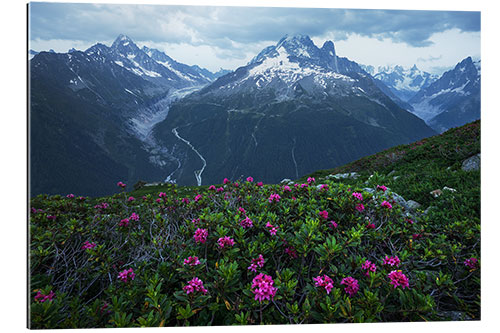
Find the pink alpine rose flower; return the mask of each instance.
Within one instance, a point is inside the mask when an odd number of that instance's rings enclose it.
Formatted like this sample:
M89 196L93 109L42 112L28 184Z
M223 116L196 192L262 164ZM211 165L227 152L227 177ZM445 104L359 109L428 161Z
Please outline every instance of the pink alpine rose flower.
M349 276L350 277L343 278L341 282L341 284L346 286L344 289L345 292L351 297L357 293L359 289L359 285L357 280Z
M384 265L388 265L398 267L400 264L400 258L399 260L398 256L390 257L386 256L383 263Z
M208 235L208 231L209 230L205 229L198 228L195 232L194 236L193 237L197 243L202 243L202 244L206 242Z
M227 236L221 238L219 238L218 241L219 248L223 249L224 248L227 246L233 246L235 243L234 239L231 238Z
M360 203L356 205L355 208L356 210L360 212L364 211L365 208L363 204Z
M204 287L203 283L204 282L197 277L194 277L193 279L189 281L187 285L183 287L183 290L188 294L195 292L200 292L204 294L205 294L209 291Z
M391 204L387 201L383 201L381 204L381 207L384 207L390 210L391 209L393 208Z
M364 264L362 264L361 268L365 270L367 270L366 271L365 275L368 276L370 275L370 272L375 273L376 271L376 265L368 260L366 260Z
M395 271L391 271L388 275L388 277L391 281L390 283L396 288L400 285L402 289L409 288L409 281L407 277L399 270L398 271L394 270Z
M383 185L377 185L377 190L379 190L383 192L385 192L387 189L387 187Z
M464 265L468 267L469 269L473 270L477 269L479 265L478 264L478 260L476 258L472 257L468 259L467 258L464 262Z
M195 266L200 264L199 258L197 256L191 257L193 256L190 256L186 259L184 259L184 265Z
M92 249L96 247L96 243L92 242L92 243L88 241L85 241L86 242L82 245L81 249L82 248L83 250Z
M315 286L318 287L324 287L328 295L330 293L333 288L333 281L328 275L324 275L322 276L318 276L315 278L313 278L313 281L315 281Z
M272 203L274 201L279 202L281 198L279 194L271 194L268 200L269 200L269 203Z
M126 283L130 280L127 279L134 280L135 276L135 273L134 273L132 268L131 268L127 270L126 269L119 273L118 277L122 282Z
M130 221L129 220L128 218L124 218L126 219L122 219L119 223L118 226L125 227L127 227L128 226Z
M363 201L363 198L362 193L357 192L353 192L352 195L352 196L360 201Z
M249 218L247 217L240 222L240 227L241 225L244 229L253 227L253 221Z
M251 288L253 288L252 292L256 295L254 299L260 302L264 300L273 300L277 292L277 288L273 286L274 282L271 276L260 273L253 279L252 283Z
M36 302L42 303L46 301L52 301L55 296L55 294L52 290L48 293L50 294L42 294L41 291L38 291L37 294L34 299L35 299Z
M264 266L265 260L261 253L258 257L257 259L252 259L251 265L247 269L253 272L257 272L257 268L261 268Z
M268 222L266 223L266 227L267 227L270 234L274 236L275 234L276 236L277 230L279 228L278 226L274 226Z

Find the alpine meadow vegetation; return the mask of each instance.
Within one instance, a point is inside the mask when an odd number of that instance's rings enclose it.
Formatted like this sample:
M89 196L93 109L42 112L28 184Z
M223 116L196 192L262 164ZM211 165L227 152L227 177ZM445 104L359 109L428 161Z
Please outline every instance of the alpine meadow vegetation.
M131 184L118 183L116 195L94 198L69 195L39 195L30 199L29 228L29 290L30 296L29 321L31 328L70 328L289 324L474 320L480 320L480 170L466 171L461 168L463 160L480 152L480 121L414 143L395 147L332 170L321 170L294 181L277 184L264 184L250 176L240 179L221 179L222 183L209 186L182 187L171 184L139 188L128 192ZM342 173L356 173L356 177L334 177ZM418 207L408 207L406 199L418 202ZM437 189L443 189L437 197L429 193Z

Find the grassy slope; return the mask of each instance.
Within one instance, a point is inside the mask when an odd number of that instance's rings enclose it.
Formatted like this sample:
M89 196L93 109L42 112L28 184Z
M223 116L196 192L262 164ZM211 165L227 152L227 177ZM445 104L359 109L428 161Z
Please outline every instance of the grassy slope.
M332 169L320 170L296 180L295 183L304 183L308 177L314 177L319 181L329 175L339 173L356 172L361 175L357 180L351 179L343 179L342 182L348 184L362 184L371 175L375 173L373 181L377 180L401 195L407 200L412 199L427 207L435 203L429 192L436 189L441 189L445 186L457 189L459 193L465 194L467 199L477 202L474 212L475 216L479 216L480 173L478 171L468 172L460 170L463 160L480 152L480 120L457 128L451 129L443 134L435 136L407 145L400 145L360 159L346 165ZM169 190L169 185L157 185L159 186L144 187L138 190L131 191L130 195L138 197L148 194L156 194L160 192ZM205 192L209 186L197 186L176 187L179 194L186 195Z
M77 201L56 196L32 198L31 207L43 210L31 215L31 296L41 288L45 294L54 289L57 295L54 302L31 303L32 327L97 327L179 325L189 323L182 317L186 303L182 288L192 275L185 272L181 263L188 255L198 255L208 262L196 271L210 290L208 300L201 295L192 302L202 310L189 320L195 325L243 323L259 323L259 310L248 287L253 276L247 273L248 262L260 252L268 259L264 271L274 276L282 299L276 299L278 307L266 306L265 323L448 320L480 319L480 271L466 269L463 261L480 255L480 171L461 171L462 160L480 152L480 121L409 145L395 147L335 169L314 172L316 184L327 183L331 188L325 192L310 187L285 193L281 186L265 185L261 188L244 181L237 187L230 184L220 196L205 187L185 187L167 186L147 187L121 195ZM423 205L413 224L408 224L399 206L390 213L381 210L379 201L390 198L384 194L363 192L366 211L360 215L354 210L351 189L356 191L381 184L408 199L414 199ZM404 291L388 286L386 274L390 269L379 263L387 253L399 255L403 264L399 268L410 277L411 288ZM351 301L356 313L351 313L351 303L340 285L341 278L349 275L358 278L362 289ZM323 273L334 277L335 290L328 297L311 283L313 276ZM123 263L137 271L136 281L126 285L114 282ZM226 234L236 237L236 248L221 253L216 246L216 238ZM359 267L366 258L377 262L377 274L371 281L363 276ZM199 226L210 229L208 248L193 242L194 230ZM236 223L241 220L237 207L244 207L256 225L247 232ZM334 230L317 219L318 211L327 209L340 226ZM115 226L133 211L138 212L142 219L128 229ZM323 180L330 173L359 172L359 179ZM169 307L173 314L164 322L160 307L152 308L152 298L162 296L162 309ZM300 252L302 260L290 259L281 251L291 244ZM279 225L277 239L269 238L266 221ZM99 247L89 252L80 251L80 247L85 240L95 241ZM456 189L454 193L447 191L437 199L428 192L446 186ZM186 204L179 201L183 197L193 198L196 193L204 194L201 202ZM70 256L79 268L75 269L64 260L58 260L54 253ZM218 302L226 293L229 300L242 300L239 306ZM270 193L281 193L281 202L268 203ZM93 205L105 201L111 204L103 213ZM159 192L166 192L165 204L155 204ZM112 313L104 314L98 307L109 302ZM375 223L378 229L365 229L366 217ZM224 291L215 290L220 283L228 283ZM299 305L299 309L288 308L287 302ZM157 253L161 253L170 260L159 260ZM199 218L198 226L191 224L192 218ZM48 220L49 215L56 215L55 223ZM126 200L130 195L138 199L132 202ZM423 208L435 207L423 215ZM334 235L338 245L333 244L330 235ZM340 307L327 307L328 301ZM170 241L163 245L163 235ZM280 311L285 311L290 321Z

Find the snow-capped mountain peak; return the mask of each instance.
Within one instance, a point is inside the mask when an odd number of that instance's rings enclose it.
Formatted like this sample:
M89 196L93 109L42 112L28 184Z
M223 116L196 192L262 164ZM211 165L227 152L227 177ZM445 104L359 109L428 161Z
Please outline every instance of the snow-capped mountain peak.
M440 132L452 127L460 126L467 122L475 120L480 117L480 60L474 62L470 56L461 61L452 69L444 73L440 78L424 89L418 92L409 102L413 105L416 115L424 120L435 129Z
M419 91L427 87L439 78L438 77L429 73L422 71L415 64L410 68L405 68L399 65L393 66L380 66L374 77L382 82L389 87L394 94L404 101L407 101L415 95Z

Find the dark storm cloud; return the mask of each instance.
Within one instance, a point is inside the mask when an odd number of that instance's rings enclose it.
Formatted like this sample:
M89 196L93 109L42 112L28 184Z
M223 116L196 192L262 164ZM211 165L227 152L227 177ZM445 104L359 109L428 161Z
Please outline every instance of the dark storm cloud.
M363 36L381 39L388 38L395 42L402 43L417 47L423 47L432 44L429 39L434 33L456 28L463 32L480 31L480 12L377 10L324 9L312 8L221 7L138 5L107 5L48 3L31 3L31 39L64 39L88 41L111 40L121 33L125 33L137 41L146 41L174 43L184 42L195 45L206 45L226 49L231 48L233 43L258 43L264 41L276 41L286 34L300 33L318 37L333 34L336 40L346 39L349 35L355 33Z

